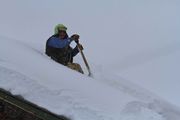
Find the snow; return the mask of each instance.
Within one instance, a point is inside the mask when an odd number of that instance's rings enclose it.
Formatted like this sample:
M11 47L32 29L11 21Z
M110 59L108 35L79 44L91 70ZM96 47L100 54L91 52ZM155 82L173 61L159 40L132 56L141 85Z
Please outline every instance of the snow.
M35 0L28 1L20 0L2 0L0 6L0 15L1 13L0 25L0 87L10 91L11 93L21 95L26 99L43 107L57 114L65 115L74 120L100 120L179 120L180 116L180 98L178 92L180 89L179 85L180 57L179 55L180 51L179 33L180 29L180 2L177 0L158 0L145 1L139 0L135 1L125 0L102 1L92 0L91 1L77 0L78 1L57 0L53 1ZM87 57L93 72L94 78L90 78L69 69L53 61L44 54L45 43L47 39L53 32L53 26L58 23L64 23L68 28L69 35L76 33L81 35L80 41L84 46ZM79 54L74 60L82 65L84 70L86 69Z
M86 76L74 71L69 69L64 66L60 65L52 60L41 52L20 41L1 37L0 54L1 58L0 63L0 87L5 89L16 95L22 95L26 99L57 114L65 115L75 120L91 119L116 120L145 120L169 120L173 118L174 120L179 119L179 108L178 108L163 100L154 94L130 82L99 68L100 67L94 66L92 67L94 72L94 79Z
M179 80L180 76L179 77L180 65L179 63L180 59L180 49L179 44L178 44L171 46L170 44L168 49L160 50L158 51L163 51L164 53L159 54L158 52L149 54L147 51L146 56L154 55L157 57L152 57L148 60L145 60L146 61L136 65L135 65L125 69L125 70L115 72L120 76L123 76L124 78L132 81L139 85L144 87L149 90L155 93L175 105L180 106L180 98L177 91L179 91L180 90L179 86L180 82ZM143 60L143 58L138 58L137 59ZM136 57L134 60L135 62L136 60L135 61Z

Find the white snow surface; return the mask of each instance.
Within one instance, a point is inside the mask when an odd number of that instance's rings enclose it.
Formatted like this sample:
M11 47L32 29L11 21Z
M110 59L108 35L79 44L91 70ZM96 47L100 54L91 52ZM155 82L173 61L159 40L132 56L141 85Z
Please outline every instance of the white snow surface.
M0 0L0 16L1 14L0 24L0 88L4 88L14 94L22 95L26 99L43 107L57 114L64 115L74 120L146 120L180 120L180 98L179 91L180 77L179 73L180 69L180 33L179 35L180 27L180 0L135 0L119 0L103 1L92 0L88 1L80 0L73 1L61 0L31 0L27 1L23 0ZM82 75L63 66L53 61L44 54L45 43L48 37L53 34L53 27L58 23L62 23L67 26L69 35L76 33L80 34L80 41L84 46L84 52L87 57L95 78L90 78L85 75ZM84 70L86 70L80 55L75 57L75 61L81 64Z
M42 52L44 51L39 51L31 46L34 46L20 41L4 37L0 37L1 44L0 45L0 87L9 91L15 95L21 95L26 99L38 105L47 109L52 112L60 115L64 115L74 120L143 120L179 120L180 116L180 112L179 108L174 106L152 93L134 84L100 68L96 66L92 66L94 75L94 78L91 78L69 69L53 61Z

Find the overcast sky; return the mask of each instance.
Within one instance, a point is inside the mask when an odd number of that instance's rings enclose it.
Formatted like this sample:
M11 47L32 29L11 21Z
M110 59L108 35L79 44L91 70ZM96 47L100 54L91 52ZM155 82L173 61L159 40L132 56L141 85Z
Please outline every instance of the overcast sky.
M128 67L130 63L134 64L133 59L139 60L137 59L148 53L153 55L154 52L159 51L159 54L163 54L163 49L167 48L170 49L176 47L180 40L180 0L74 0L25 0L0 0L0 36L9 36L25 42L32 42L38 49L43 50L47 38L53 34L54 26L59 23L65 24L68 28L69 35L76 33L80 34L82 42L85 48L85 52L91 62L99 64L105 64L111 66L119 64L122 69Z

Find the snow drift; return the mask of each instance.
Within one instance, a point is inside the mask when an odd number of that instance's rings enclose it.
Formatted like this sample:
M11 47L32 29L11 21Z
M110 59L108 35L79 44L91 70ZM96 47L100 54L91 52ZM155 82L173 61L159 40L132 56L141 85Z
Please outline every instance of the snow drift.
M80 74L75 71L69 69L51 60L50 58L43 54L43 51L39 51L33 47L33 45L24 43L20 41L3 37L0 37L1 44L0 45L0 88L3 88L9 91L13 94L22 96L26 99L57 114L64 115L74 120L119 120L179 120L180 116L180 109L174 106L152 93L128 81L114 75L96 66L93 66L94 75L94 79L90 78L85 75Z

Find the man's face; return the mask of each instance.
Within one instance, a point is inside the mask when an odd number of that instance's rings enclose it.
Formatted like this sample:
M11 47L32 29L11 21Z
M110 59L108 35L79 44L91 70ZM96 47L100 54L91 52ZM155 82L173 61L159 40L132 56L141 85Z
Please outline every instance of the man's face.
M66 31L59 31L59 35L60 39L65 39L66 35Z

